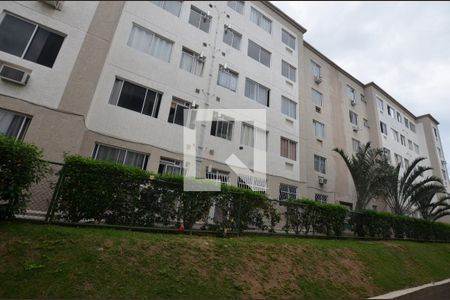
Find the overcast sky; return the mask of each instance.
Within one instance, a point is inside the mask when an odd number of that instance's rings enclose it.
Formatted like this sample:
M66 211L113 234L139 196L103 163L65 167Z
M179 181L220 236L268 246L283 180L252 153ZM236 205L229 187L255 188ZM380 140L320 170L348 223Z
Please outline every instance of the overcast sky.
M416 115L431 113L440 123L439 127L446 158L450 160L450 2L313 2L291 1L271 1L277 6L308 30L303 38L348 72L364 83L373 81Z

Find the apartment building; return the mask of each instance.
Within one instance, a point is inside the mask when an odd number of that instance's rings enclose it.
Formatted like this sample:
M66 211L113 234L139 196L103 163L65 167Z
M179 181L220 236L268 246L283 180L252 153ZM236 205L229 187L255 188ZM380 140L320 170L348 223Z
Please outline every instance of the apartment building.
M153 172L183 174L194 167L198 176L267 193L271 198L306 197L352 207L356 197L351 178L342 160L332 149L338 147L351 153L370 140L375 147L384 147L394 160L406 165L418 156L425 156L434 173L447 181L447 172L437 122L431 115L415 116L374 83L363 84L302 39L306 29L268 2L250 1L125 1L103 2L40 1L31 2L0 2L0 132L33 143L42 148L46 159L61 161L65 152L136 166ZM253 119L252 112L240 111L245 122L225 113L214 114L211 122L194 122L196 108L219 109L264 109L267 117L264 125ZM255 147L267 153L267 176L244 174L241 165L225 163L232 153L251 170L256 163L252 155ZM196 129L201 138L195 146L198 156L195 164L183 163L183 131L185 127ZM373 201L372 209L385 209L382 202ZM263 147L256 142L265 139Z

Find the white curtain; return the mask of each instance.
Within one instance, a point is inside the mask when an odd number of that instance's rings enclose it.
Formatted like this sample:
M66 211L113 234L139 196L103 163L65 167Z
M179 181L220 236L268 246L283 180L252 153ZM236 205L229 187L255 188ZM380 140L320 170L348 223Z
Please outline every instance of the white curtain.
M256 100L256 83L251 80L248 79L246 80L245 95L248 97L252 99Z
M234 74L221 69L219 72L219 79L218 77L219 85L220 85L229 89L233 91L236 91L237 87L237 76Z
M2 110L0 108L0 133L4 134L6 135L14 117L14 114L8 111Z
M171 55L172 47L173 43L172 42L157 35L151 31L134 24L128 41L129 46L165 61L169 62Z
M241 144L253 147L254 145L254 127L248 124L244 123L242 123L241 136Z

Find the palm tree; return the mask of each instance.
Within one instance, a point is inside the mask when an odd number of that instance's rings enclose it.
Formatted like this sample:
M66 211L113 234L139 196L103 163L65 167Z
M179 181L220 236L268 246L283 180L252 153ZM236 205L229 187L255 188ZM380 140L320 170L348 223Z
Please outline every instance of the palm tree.
M421 157L414 160L400 177L400 169L401 165L399 164L395 167L390 165L386 170L385 175L385 186L383 190L383 195L385 201L392 211L393 213L401 215L410 215L418 209L414 206L417 206L424 202L423 207L428 207L427 203L429 204L434 196L438 193L445 192L441 179L435 176L429 176L421 180L419 177L424 175L425 172L432 169L431 167L418 166L420 165L418 164L426 158Z
M416 207L416 211L420 212L423 219L430 221L435 221L440 218L446 216L450 215L450 202L449 204L450 194L446 193L442 196L437 196L437 201L433 201L435 195L441 193L445 192L445 188L443 186L442 189L437 190L436 193L432 192L428 194L418 198L414 197L413 201Z
M384 173L389 165L382 149L376 148L371 148L369 141L367 144L359 148L356 154L355 154L350 157L341 149L336 148L332 150L336 152L342 157L349 170L354 183L357 195L357 199L355 209L358 210L364 209L368 205L369 201L375 198L381 194L381 190L384 184L384 180L385 178Z

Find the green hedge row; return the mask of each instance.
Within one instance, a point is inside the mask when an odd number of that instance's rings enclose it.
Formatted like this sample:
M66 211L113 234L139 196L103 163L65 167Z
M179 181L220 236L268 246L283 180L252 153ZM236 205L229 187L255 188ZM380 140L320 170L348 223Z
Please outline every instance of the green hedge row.
M115 224L137 226L152 226L157 223L165 225L183 223L186 229L191 228L198 221L206 221L210 207L214 204L222 212L222 219L216 221L213 227L222 230L226 228L239 231L251 227L273 230L273 226L279 221L279 215L265 195L248 190L223 185L221 192L183 192L183 177L156 175L135 168L119 165L111 162L97 161L79 156L66 156L63 171L64 179L56 202L54 215L58 218L74 222L78 222L82 220L93 220L99 223Z
M439 222L432 222L421 219L408 217L384 212L378 212L370 210L362 210L364 211L352 212L350 214L350 225L352 226L354 234L361 237L368 237L389 238L393 237L398 238L405 238L421 240L435 240L450 241L450 224L447 224Z
M314 201L306 198L301 199L290 199L282 204L286 207L285 220L285 224L283 228L287 233L292 230L297 234L302 233L308 234L311 230L314 233L323 233L329 236L332 235L340 236L345 226L345 220L348 212L346 208L340 205L331 204Z
M30 196L30 188L32 184L39 181L49 170L48 165L42 160L42 152L32 145L6 137L0 133L0 220L13 218L15 214L22 213Z

